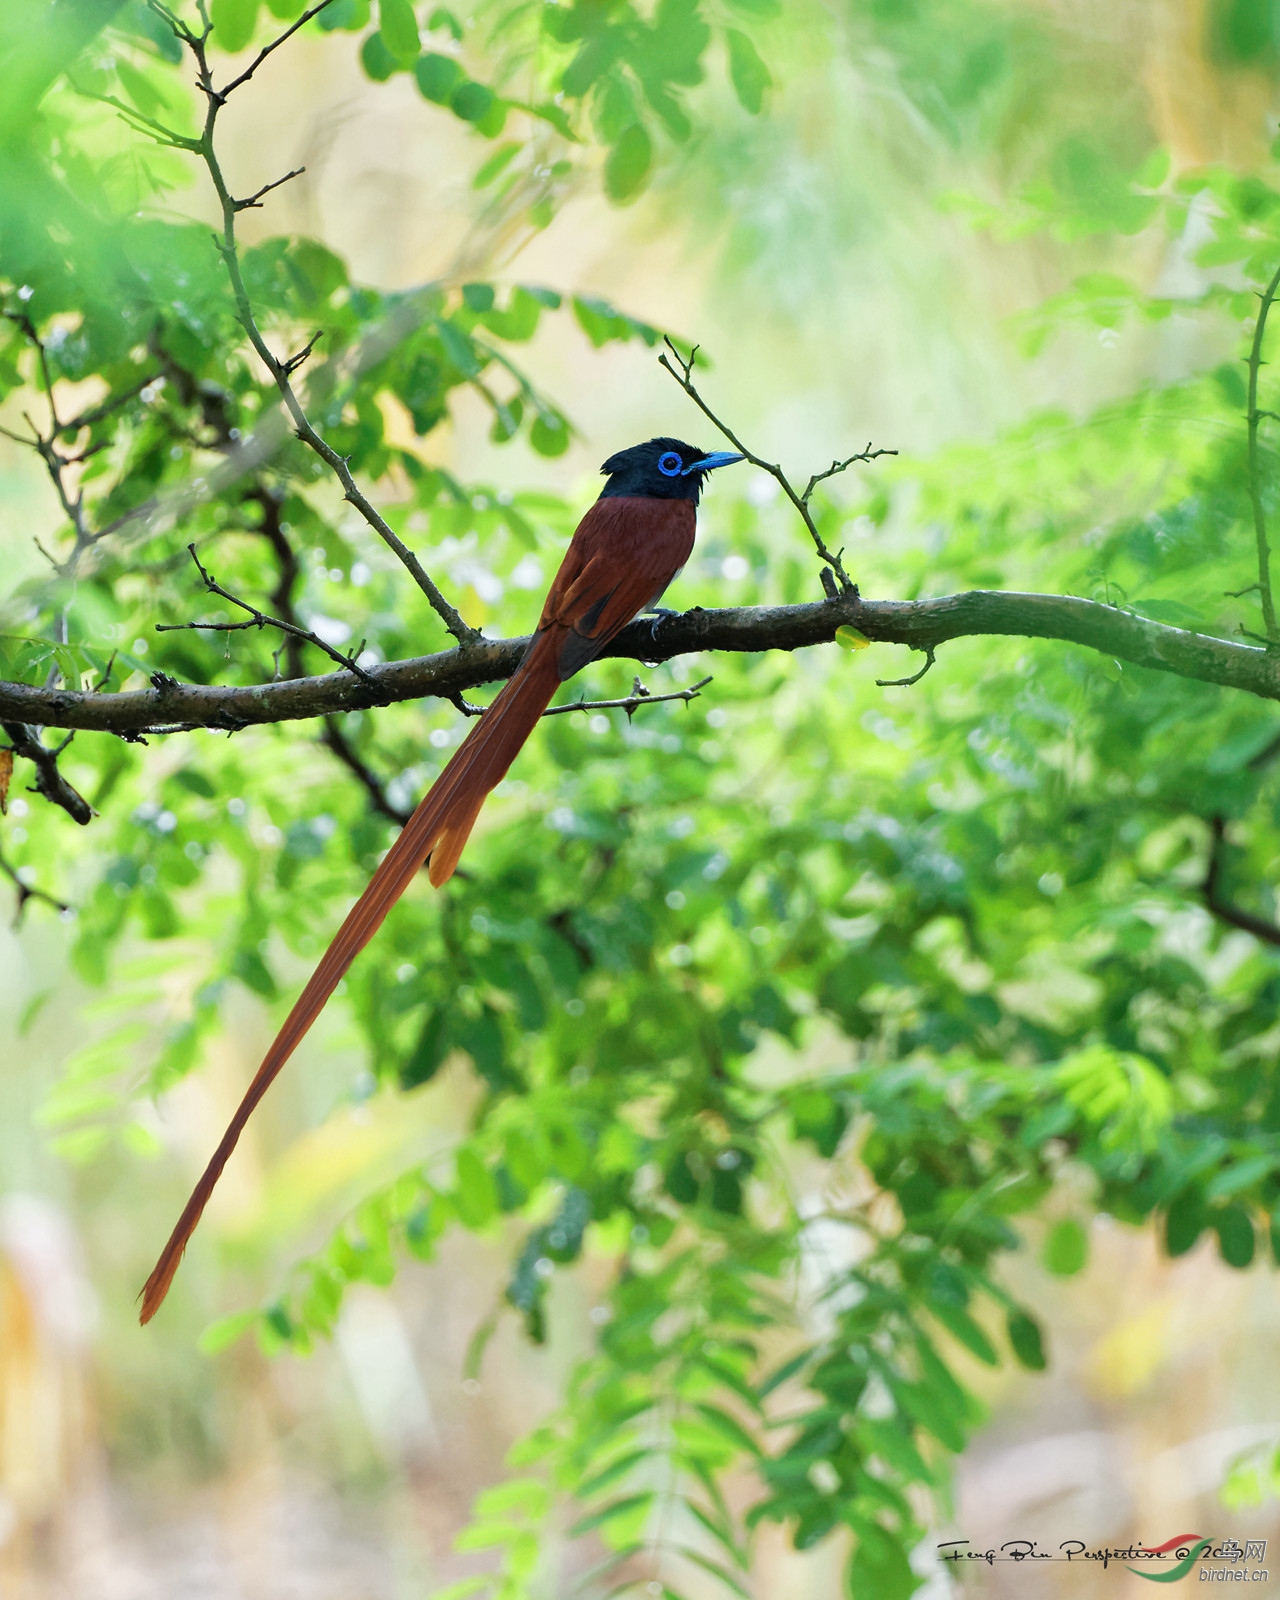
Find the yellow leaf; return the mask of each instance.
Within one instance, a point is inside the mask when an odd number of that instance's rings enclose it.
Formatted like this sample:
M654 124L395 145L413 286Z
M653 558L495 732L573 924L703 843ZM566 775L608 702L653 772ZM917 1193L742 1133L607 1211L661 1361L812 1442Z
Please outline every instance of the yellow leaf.
M871 642L865 635L855 628L849 625L842 625L835 632L835 642L841 647L847 650L854 651L862 650L869 647Z

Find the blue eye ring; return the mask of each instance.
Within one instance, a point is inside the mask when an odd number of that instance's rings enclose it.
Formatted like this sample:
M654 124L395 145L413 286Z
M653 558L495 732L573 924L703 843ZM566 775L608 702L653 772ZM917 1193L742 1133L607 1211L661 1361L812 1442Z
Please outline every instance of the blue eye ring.
M683 473L683 463L680 456L675 451L667 451L660 456L657 463L658 469L665 476L674 477Z

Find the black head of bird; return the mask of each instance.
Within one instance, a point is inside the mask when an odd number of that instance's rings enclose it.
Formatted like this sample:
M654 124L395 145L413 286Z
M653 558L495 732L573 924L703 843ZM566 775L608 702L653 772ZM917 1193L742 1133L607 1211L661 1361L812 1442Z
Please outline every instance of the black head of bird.
M743 454L723 451L706 452L675 438L658 437L616 453L603 464L601 470L608 480L599 498L630 496L698 501L706 472L743 460Z

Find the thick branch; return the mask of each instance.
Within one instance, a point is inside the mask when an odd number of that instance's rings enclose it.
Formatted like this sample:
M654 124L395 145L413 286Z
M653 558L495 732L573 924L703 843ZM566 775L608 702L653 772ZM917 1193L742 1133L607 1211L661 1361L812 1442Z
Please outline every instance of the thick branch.
M607 649L606 655L652 663L697 652L792 650L831 642L839 626L852 625L874 642L903 644L922 651L960 637L1002 635L1058 639L1079 644L1132 664L1280 700L1280 659L1266 649L1163 625L1105 604L1074 597L981 590L920 601L868 601L853 595L793 606L700 610L629 625ZM528 639L513 639L369 667L367 683L348 671L247 687L164 684L157 688L104 695L0 682L0 719L137 735L164 725L168 731L200 727L223 730L327 715L428 696L451 697L483 683L508 678L522 659Z

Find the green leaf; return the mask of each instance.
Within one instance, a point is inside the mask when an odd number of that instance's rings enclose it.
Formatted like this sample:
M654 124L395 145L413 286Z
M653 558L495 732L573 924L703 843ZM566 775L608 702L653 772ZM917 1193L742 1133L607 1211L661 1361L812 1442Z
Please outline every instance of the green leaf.
M860 1537L850 1561L849 1578L849 1593L858 1596L874 1596L876 1600L907 1600L926 1580L911 1569L907 1553L899 1542L883 1530L867 1528Z
M459 1215L465 1226L478 1231L490 1222L498 1210L498 1198L494 1178L486 1165L470 1146L462 1146L455 1157L457 1189L455 1203Z
M654 1491L643 1491L622 1498L592 1512L571 1526L567 1533L570 1538L579 1538L589 1532L602 1528L612 1521L650 1506L656 1497Z
M198 1348L204 1355L213 1355L230 1346L259 1321L261 1314L257 1309L227 1314L216 1320L205 1329L198 1341Z
M563 419L553 414L539 413L530 430L530 441L534 449L541 455L552 457L563 455L570 445L570 432Z
M762 110L765 92L772 84L771 74L748 36L737 29L727 29L726 35L729 57L730 78L739 101L745 110L754 115Z
M360 57L362 66L367 76L374 81L385 82L403 65L390 52L380 31L369 34L365 39L361 48Z
M491 1585L494 1581L491 1575L480 1574L461 1579L441 1589L432 1589L431 1600L465 1600Z
M436 53L423 53L414 64L415 78L421 93L427 100L439 104L447 104L454 91L465 79L465 73L455 58Z
M761 1454L759 1444L739 1422L721 1408L705 1402L695 1402L694 1408L710 1426L720 1433L738 1449L753 1456Z
M645 184L652 161L652 145L648 133L640 123L634 123L623 132L610 152L605 164L605 187L607 195L616 203L623 203L635 197Z
M1166 1248L1170 1256L1176 1257L1187 1253L1196 1243L1208 1221L1207 1213L1202 1193L1198 1189L1189 1188L1175 1198L1169 1206L1166 1215Z
M411 0L379 0L380 35L388 55L401 66L413 63L419 55L420 45L416 18Z
M585 1502L626 1475L641 1462L651 1459L654 1453L651 1448L642 1448L625 1453L577 1485L574 1492L577 1498Z
M1060 1276L1071 1276L1083 1269L1088 1259L1088 1234L1080 1222L1073 1218L1064 1218L1053 1224L1046 1236L1042 1250L1042 1259L1048 1270Z
M212 42L220 49L230 53L236 53L244 49L252 38L257 20L258 0L213 0L210 9L210 20L213 26Z
M449 96L449 105L454 114L463 121L475 124L481 123L494 106L495 98L492 90L479 83L470 81L460 84Z
M1220 1254L1227 1264L1238 1269L1246 1268L1252 1263L1256 1246L1256 1237L1252 1219L1249 1213L1241 1205L1231 1205L1210 1213L1209 1219L1218 1236Z
M996 1366L999 1359L994 1347L982 1329L970 1314L960 1306L931 1298L926 1302L929 1310L958 1341L986 1365Z
M1017 1310L1009 1312L1007 1325L1010 1344L1017 1359L1024 1368L1033 1371L1044 1371L1047 1365L1040 1326L1026 1311Z
M316 17L317 25L326 32L341 30L357 31L367 26L370 20L370 0L336 0Z
M474 189L482 189L496 180L524 147L519 143L514 141L508 141L497 148L478 169L472 181Z

